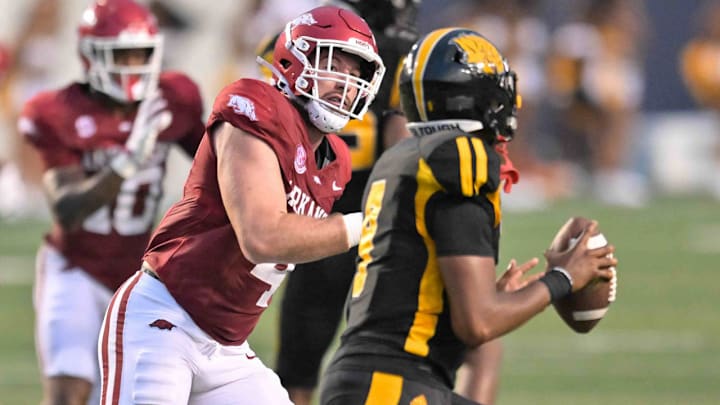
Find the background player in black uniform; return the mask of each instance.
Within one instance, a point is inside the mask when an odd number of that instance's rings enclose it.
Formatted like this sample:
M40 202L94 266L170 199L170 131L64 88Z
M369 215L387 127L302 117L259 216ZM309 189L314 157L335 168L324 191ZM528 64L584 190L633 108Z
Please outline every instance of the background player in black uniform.
M348 311L348 326L323 382L321 404L430 404L475 403L452 393L455 374L467 350L511 331L542 311L552 301L582 287L596 277L611 277L609 270L600 270L617 262L605 256L615 250L612 246L590 250L585 245L598 223L591 224L576 247L564 253L546 253L549 270L539 279L518 290L506 293L495 281L495 268L498 257L501 215L499 194L501 157L494 148L500 134L510 139L516 127L516 77L495 47L481 35L468 29L452 28L433 31L421 39L408 55L400 79L400 96L414 137L403 141L385 153L375 165L363 196L364 218L357 270L353 280Z
M297 265L295 271L289 274L281 306L280 343L276 371L294 403L298 405L309 404L317 383L323 357L332 342L341 319L343 308L355 269L356 248L347 253L317 262ZM334 205L334 210L343 213L360 211L362 193L373 165L385 148L395 143L399 139L410 135L404 128L405 119L397 110L399 103L393 74L388 74L383 82L376 98L363 120L352 120L339 134L349 146L353 165L352 179L347 185L340 200ZM417 38L415 23L417 10L420 0L409 0L402 2L387 0L345 0L330 2L337 6L351 8L368 22L375 36L381 57L389 72L394 72ZM404 133L389 131L386 135L384 129L397 127L398 121Z

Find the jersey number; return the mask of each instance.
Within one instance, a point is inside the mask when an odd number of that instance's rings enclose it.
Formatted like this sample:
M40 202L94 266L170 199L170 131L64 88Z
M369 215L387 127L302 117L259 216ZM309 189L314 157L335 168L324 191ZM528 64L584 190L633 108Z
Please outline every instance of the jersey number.
M357 298L362 292L364 288L367 275L367 266L372 260L371 254L374 247L373 241L378 228L378 219L381 209L386 186L386 180L379 180L372 183L365 206L363 225L363 229L358 249L358 254L361 260L358 265L356 273L353 280L352 293L352 298Z
M268 306L270 299L274 293L281 284L288 272L294 270L294 264L282 265L278 265L271 263L263 263L255 266L251 272L255 277L270 285L269 289L262 293L255 305L264 308Z
M161 194L163 170L160 166L153 166L139 172L136 176L124 181L121 186L120 192L115 202L115 207L112 213L109 205L104 206L85 219L83 223L83 229L96 234L109 235L114 228L120 236L129 236L143 234L149 230L153 222ZM147 193L139 194L141 186L147 186ZM138 202L138 196L145 198Z

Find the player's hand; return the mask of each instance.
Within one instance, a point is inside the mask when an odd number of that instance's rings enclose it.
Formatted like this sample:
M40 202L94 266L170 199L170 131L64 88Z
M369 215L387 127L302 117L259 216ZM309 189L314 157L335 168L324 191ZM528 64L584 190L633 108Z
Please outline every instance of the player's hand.
M516 291L537 280L542 277L543 273L536 274L527 277L523 277L527 272L535 267L540 261L536 258L532 258L532 259L518 266L515 259L511 260L506 270L501 277L497 280L496 287L497 291L502 292L511 292Z
M172 114L166 109L167 105L167 101L163 98L161 92L157 91L150 95L141 102L133 125L132 131L125 144L126 150L131 153L134 159L141 164L146 162L151 155L156 143L158 134L168 127L172 121Z
M131 133L125 144L125 153L118 156L111 162L111 167L121 176L125 178L131 177L141 168L145 165L151 156L156 144L158 134L168 127L172 121L172 114L166 110L167 102L162 96L161 92L157 91L146 98L140 103Z
M611 255L615 250L614 246L610 244L596 249L591 249L587 247L590 236L597 233L597 221L592 221L584 231L576 244L571 248L562 252L547 250L545 253L549 270L558 267L564 269L571 278L572 290L573 292L581 289L591 281L597 278L611 279L613 273L608 269L617 265L617 259Z

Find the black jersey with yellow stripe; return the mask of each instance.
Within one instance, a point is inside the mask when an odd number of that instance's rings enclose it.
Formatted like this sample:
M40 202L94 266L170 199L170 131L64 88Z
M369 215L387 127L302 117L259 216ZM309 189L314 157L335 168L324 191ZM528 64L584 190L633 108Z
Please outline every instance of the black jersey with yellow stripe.
M478 227L486 227L491 253L497 262L501 214L499 198L499 176L500 158L492 147L481 139L456 130L451 130L427 136L407 139L386 152L377 163L371 174L363 199L364 227L359 247L359 259L352 287L348 310L348 327L342 337L342 355L375 354L425 360L432 370L451 386L465 351L465 346L452 332L448 302L437 260L436 242L430 234L428 218L434 214L435 202L451 200L466 204L470 202L481 208L483 215L466 221L476 221ZM463 238L463 235L447 234L443 238Z

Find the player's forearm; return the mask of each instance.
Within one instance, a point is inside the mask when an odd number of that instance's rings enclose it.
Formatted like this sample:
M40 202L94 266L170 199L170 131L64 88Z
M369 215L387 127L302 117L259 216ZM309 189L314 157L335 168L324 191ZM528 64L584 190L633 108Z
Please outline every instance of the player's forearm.
M497 294L497 300L491 311L487 311L489 315L487 319L488 324L492 326L487 329L486 340L491 340L501 336L519 327L537 314L543 311L550 304L550 295L547 288L541 282L535 282L520 290L511 293L501 292Z
M347 229L341 215L335 214L323 219L319 219L293 214L282 214L275 225L267 226L264 230L239 236L240 246L245 256L254 263L303 263L346 252L350 247Z
M85 219L100 208L110 203L117 195L124 179L108 168L106 168L94 175L77 182L54 186L46 186L46 188L52 211L57 220L64 229L73 230L80 226ZM46 184L55 182L46 180Z
M546 287L539 282L535 282L520 290L510 293L498 292L493 298L487 297L483 300L467 299L450 295L452 327L456 335L469 347L475 347L497 338L519 327L545 308L550 303L550 296Z

